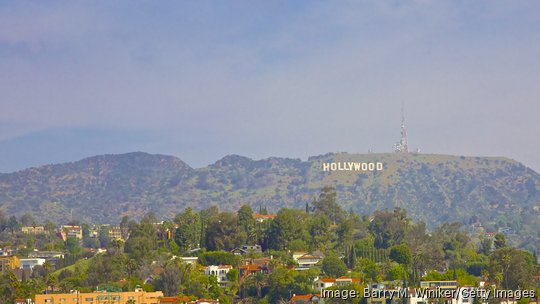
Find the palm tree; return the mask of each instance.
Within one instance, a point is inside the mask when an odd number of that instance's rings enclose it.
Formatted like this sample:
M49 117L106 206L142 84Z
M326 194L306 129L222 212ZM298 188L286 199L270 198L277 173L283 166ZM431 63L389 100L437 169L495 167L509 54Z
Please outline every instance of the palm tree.
M259 299L262 298L262 289L267 283L267 277L264 273L259 271L249 275L239 282L241 283L241 286L246 285L248 286L246 287L253 287L255 288L257 292L257 296Z

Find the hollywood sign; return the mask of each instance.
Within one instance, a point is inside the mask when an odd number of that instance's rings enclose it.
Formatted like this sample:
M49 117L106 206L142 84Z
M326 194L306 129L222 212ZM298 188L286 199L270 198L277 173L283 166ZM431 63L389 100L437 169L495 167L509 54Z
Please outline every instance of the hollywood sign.
M385 168L382 162L330 162L328 163L323 163L322 166L323 171L327 172L328 171L367 171L365 172L374 171L381 171Z

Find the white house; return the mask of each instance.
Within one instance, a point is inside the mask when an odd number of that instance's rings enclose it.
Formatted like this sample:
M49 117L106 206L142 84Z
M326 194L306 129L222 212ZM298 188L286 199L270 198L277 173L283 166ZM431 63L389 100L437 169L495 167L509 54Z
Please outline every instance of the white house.
M47 259L41 258L21 258L20 261L20 268L23 269L28 269L33 270L34 267L38 265L42 267L46 260Z
M198 257L180 257L180 260L184 263L193 265L197 263L198 259Z
M322 256L306 254L304 255L303 255L297 259L296 260L298 264L297 270L307 269L314 266L321 261L322 261L323 257Z
M227 274L233 267L230 265L211 265L206 267L205 273L207 276L214 275L217 277L218 284L222 287L225 287L228 282L227 275Z
M318 278L313 284L313 289L320 293L325 289L335 285L335 279L333 278Z
M335 285L338 286L342 286L349 285L354 283L358 284L362 281L358 278L354 278L345 276L342 276L338 278L320 278L314 281L313 286L314 289L319 292L322 292L322 290Z

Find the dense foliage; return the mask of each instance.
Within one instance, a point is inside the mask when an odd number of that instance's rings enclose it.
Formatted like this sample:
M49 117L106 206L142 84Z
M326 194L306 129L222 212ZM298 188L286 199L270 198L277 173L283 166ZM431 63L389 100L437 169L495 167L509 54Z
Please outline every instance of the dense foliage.
M33 249L71 251L55 270L49 263L36 269L31 277L18 281L9 273L0 276L0 301L14 296L28 297L46 290L50 292L87 291L94 290L96 286L115 286L124 290L133 290L137 285L146 290L161 290L166 295L185 295L195 298L212 298L227 303L236 298L274 303L287 299L293 294L315 293L313 282L316 277L338 277L343 275L360 279L361 284L383 282L396 285L418 286L421 280L455 280L464 285L476 285L479 280L487 280L505 288L535 288L533 276L539 274L535 256L528 252L508 246L501 235L469 234L460 223L444 223L429 232L423 222L413 222L404 209L381 210L360 218L356 213L344 211L337 202L336 190L325 186L316 198L304 209L280 209L273 220L255 221L250 206L242 206L236 213L220 212L216 206L197 212L188 208L174 217L174 221L161 223L153 213L146 214L139 222L123 218L121 225L129 230L129 237L125 242L109 238L105 239L107 252L95 254L89 253L90 235L85 234L81 242L59 240L52 229L39 236L24 235L6 226L0 234L1 246L19 248L17 254L23 256ZM295 251L302 251L325 256L320 262L307 270L296 270L297 261L292 258ZM234 268L228 272L226 284L220 284L216 275L205 275L205 265L230 265ZM241 273L239 266L262 257L268 258L269 262L265 269L251 273ZM260 245L264 253L250 252L241 257L228 251L243 244ZM198 266L185 263L178 256L198 256ZM15 223L32 220L30 215L8 221ZM351 288L361 289L356 282ZM0 211L0 218L8 218Z

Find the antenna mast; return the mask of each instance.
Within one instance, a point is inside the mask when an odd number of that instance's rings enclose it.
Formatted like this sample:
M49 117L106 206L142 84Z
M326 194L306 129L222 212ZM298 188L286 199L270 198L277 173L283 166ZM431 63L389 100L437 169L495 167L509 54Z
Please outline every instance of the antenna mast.
M402 151L401 152L407 153L409 152L408 145L407 131L406 130L405 121L404 106L402 103L402 115L401 134L401 147Z
M409 153L407 132L405 122L404 106L402 103L401 113L402 111L401 130L401 138L399 142L394 145L394 152Z

